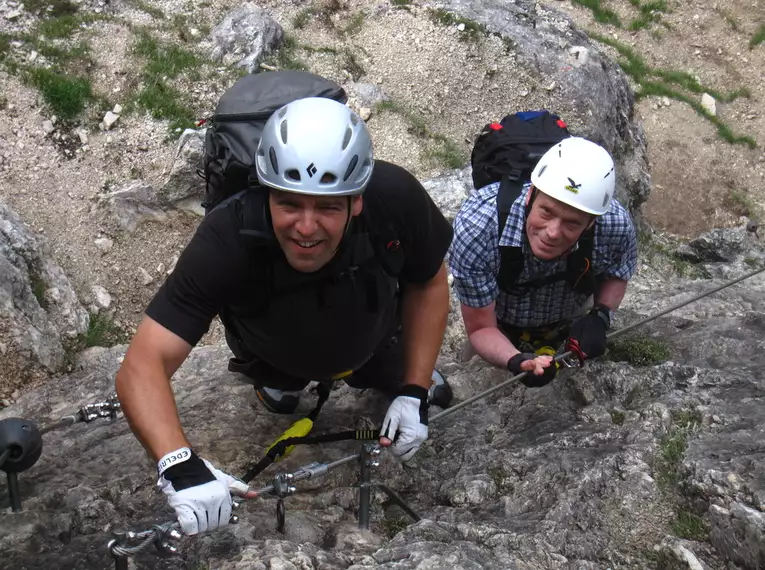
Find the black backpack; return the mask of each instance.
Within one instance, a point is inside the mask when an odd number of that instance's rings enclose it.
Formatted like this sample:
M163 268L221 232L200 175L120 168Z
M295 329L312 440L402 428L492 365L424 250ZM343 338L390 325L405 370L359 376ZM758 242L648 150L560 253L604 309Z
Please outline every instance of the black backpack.
M503 233L512 204L521 194L524 186L530 179L532 171L545 152L562 140L570 136L566 123L558 116L545 110L520 112L505 116L499 123L490 123L486 125L476 139L471 155L472 177L475 190L500 181L497 202L499 237ZM523 252L521 247L500 246L500 266L497 278L499 288L506 293L521 294L527 290L566 279L574 290L582 294L591 295L595 288L595 279L590 271L595 225L580 236L577 249L567 258L567 267L565 271L528 282L518 283L524 264Z
M208 128L205 137L203 159L203 170L199 173L206 181L205 199L202 205L207 215L224 200L243 190L259 187L254 164L258 144L265 124L273 112L289 102L306 97L325 97L344 103L348 100L346 93L339 84L309 72L288 70L245 75L235 82L221 97L211 118L206 121Z
M285 70L247 75L236 81L220 98L214 114L208 121L203 154L203 170L199 173L206 181L205 199L203 205L206 217L213 211L227 206L231 202L232 223L236 225L253 262L254 290L249 314L256 315L264 311L273 297L273 261L279 250L272 232L268 211L267 191L259 183L254 163L259 140L265 123L274 112L289 102L306 97L325 97L344 103L348 102L346 92L339 84L309 72ZM368 232L377 261L390 276L398 276L404 265L404 253L392 224L380 225L381 220L372 220L365 208L353 229ZM376 291L371 290L367 280L367 295L372 312L378 310ZM227 319L221 314L225 325Z

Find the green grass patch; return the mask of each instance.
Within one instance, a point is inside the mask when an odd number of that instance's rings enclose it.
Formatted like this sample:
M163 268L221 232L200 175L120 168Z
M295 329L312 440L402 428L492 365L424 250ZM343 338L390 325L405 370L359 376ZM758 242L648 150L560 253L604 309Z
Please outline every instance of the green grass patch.
M731 188L726 194L723 201L724 205L736 215L754 218L759 217L758 214L759 209L750 197L747 191Z
M193 128L195 123L195 114L193 110L182 102L182 94L162 80L156 79L150 79L139 92L136 98L136 103L148 111L154 119L169 121L169 129L174 132L179 129Z
M25 81L36 87L40 92L43 98L53 112L60 118L65 120L74 118L82 112L87 102L93 98L91 81L87 78L73 76L45 68L31 68L24 73Z
M74 14L78 12L78 6L69 0L24 0L23 4L26 11L43 16L48 15L54 17L59 17Z
M687 435L685 431L681 430L666 435L660 440L659 456L656 462L655 469L657 481L660 487L666 490L674 490L679 484L682 478L679 472L680 463L683 455L687 447Z
M661 14L668 11L666 0L653 0L643 3L639 0L630 0L631 4L638 9L639 13L638 17L630 23L628 29L635 31L649 27L653 23L661 22Z
M48 306L47 300L45 298L45 293L48 288L47 284L42 278L37 271L30 271L30 284L32 292L42 309L47 310Z
M404 518L392 518L386 517L381 522L382 530L384 534L388 539L392 539L397 534L409 526L409 521Z
M142 87L129 103L147 110L153 118L168 121L168 129L174 134L185 129L194 127L196 118L195 113L181 92L167 82L189 72L192 77L205 62L202 58L192 52L177 45L160 42L145 30L139 30L136 35L136 41L133 47L133 52L145 61L141 74Z
M742 97L750 97L749 90L741 88L725 93L705 87L694 77L687 73L650 67L644 59L627 46L610 37L590 32L590 37L615 49L621 57L618 62L622 69L641 87L636 93L637 100L649 96L665 96L688 104L700 115L708 120L716 127L718 136L732 144L743 144L753 149L758 145L752 137L734 134L731 128L717 116L709 113L698 100L679 90L684 89L697 94L708 93L719 101L729 102Z
M84 335L82 341L84 348L99 346L107 347L125 343L127 340L127 336L124 331L114 326L112 318L102 313L97 313L90 316L88 329Z
M758 29L750 40L749 44L749 48L752 49L765 41L765 24L761 24Z
M354 81L358 81L365 75L366 71L354 52L353 50L347 48L344 50L343 61L343 66L350 74L353 80Z
M623 425L626 417L625 413L615 409L610 411L610 415L612 420L612 423L616 425Z
M359 11L352 15L344 29L344 33L349 36L352 36L358 33L362 28L366 19L366 15L364 11Z
M427 147L425 151L425 156L445 167L452 169L464 167L468 160L467 153L461 150L457 144L443 135L430 129L428 120L420 113L413 112L403 105L393 100L386 100L378 103L375 107L376 111L381 112L387 111L396 113L403 117L408 124L408 131L412 134L427 141Z
M572 0L573 3L589 9L592 13L595 20L600 23L612 25L621 29L622 25L621 22L617 14L612 10L603 6L601 0Z
M293 17L292 22L292 26L296 29L302 29L306 27L313 17L315 13L314 7L308 7L303 9L302 9Z
M668 345L662 341L643 334L636 334L617 338L608 342L605 358L612 361L619 362L627 362L634 366L651 366L667 360L670 356L670 350Z
M11 50L11 46L12 36L6 33L0 32L0 62L4 61L9 55Z
M698 428L702 425L702 415L698 410L692 409L685 409L681 410L676 410L671 413L673 424L679 428L687 430L694 430Z
M449 169L459 169L464 167L467 162L467 158L466 153L461 150L453 141L441 135L433 135L434 144L426 150L426 156L436 161Z
M295 38L291 35L285 33L284 41L281 47L271 53L266 59L265 63L276 67L280 69L288 69L302 71L306 71L308 68L307 64L300 59L297 55L297 50L301 47Z
M184 72L201 66L203 62L199 56L179 46L172 44L162 44L146 32L140 32L134 47L134 53L146 59L147 63L144 69L144 73L159 78L175 78Z
M737 22L733 17L730 12L722 8L716 7L714 9L721 18L723 18L733 31L739 31L739 26Z
M73 35L75 31L79 28L82 22L80 18L76 15L65 15L59 17L41 21L38 27L38 32L43 35L50 38L67 38Z
M161 20L165 19L166 17L163 11L160 9L151 5L143 0L133 0L131 3L139 10L151 16L156 19Z
M487 30L485 26L479 23L469 19L463 18L449 11L440 8L436 9L430 8L428 12L429 17L434 23L449 27L454 26L464 25L464 29L458 36L461 41L476 41L488 34Z
M692 540L703 542L708 541L709 537L709 529L708 525L703 518L689 511L682 509L677 510L676 517L671 526L673 533L678 537L683 539Z
M391 0L391 4L394 8L399 9L410 10L412 5L412 0Z

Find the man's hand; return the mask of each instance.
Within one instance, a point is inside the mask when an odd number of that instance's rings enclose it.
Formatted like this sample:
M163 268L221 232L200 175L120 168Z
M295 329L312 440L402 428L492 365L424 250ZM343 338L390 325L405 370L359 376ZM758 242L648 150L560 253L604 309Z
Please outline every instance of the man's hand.
M381 433L380 444L384 446L391 446L391 451L405 463L409 461L428 437L428 390L420 386L414 385L406 385L390 405L384 419Z
M577 340L580 348L587 358L594 358L600 356L605 352L607 340L605 336L610 325L610 317L608 308L601 305L594 308L585 316L579 319L572 324L569 338Z
M532 374L525 374L520 380L525 386L537 388L544 386L553 380L557 373L557 365L551 356L540 356L529 353L519 353L509 359L507 363L507 369L515 375L527 372Z
M159 480L157 484L166 495L170 506L175 510L182 531L188 535L207 532L228 524L231 516L232 506L231 493L248 499L256 497L257 493L250 491L246 484L215 468L207 461L199 458L188 446L166 454L158 463Z

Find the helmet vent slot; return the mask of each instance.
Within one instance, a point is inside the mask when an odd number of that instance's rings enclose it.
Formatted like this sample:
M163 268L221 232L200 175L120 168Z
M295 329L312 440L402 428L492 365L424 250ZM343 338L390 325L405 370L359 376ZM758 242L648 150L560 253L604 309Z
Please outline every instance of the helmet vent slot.
M269 149L269 157L274 173L278 174L279 172L278 162L275 150L272 146Z
M344 176L343 179L344 182L347 181L353 172L358 162L358 155L354 155L351 160L348 166Z
M346 150L350 141L352 137L353 132L351 128L349 126L346 130L343 141L342 142L342 150Z

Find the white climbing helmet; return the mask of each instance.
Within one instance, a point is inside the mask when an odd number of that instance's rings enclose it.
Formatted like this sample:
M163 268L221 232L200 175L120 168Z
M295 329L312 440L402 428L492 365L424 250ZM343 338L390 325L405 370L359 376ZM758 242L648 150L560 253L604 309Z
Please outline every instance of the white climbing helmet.
M598 216L607 212L614 194L615 186L615 170L612 157L604 148L586 139L578 137L569 137L549 149L538 162L531 175L531 182L537 189L547 195L584 212Z
M370 134L363 120L344 104L324 97L308 97L291 102L274 112L265 124L256 155L256 169L259 181L263 184L280 190L310 195L333 196L348 196L362 194L370 180L373 168L373 152Z

